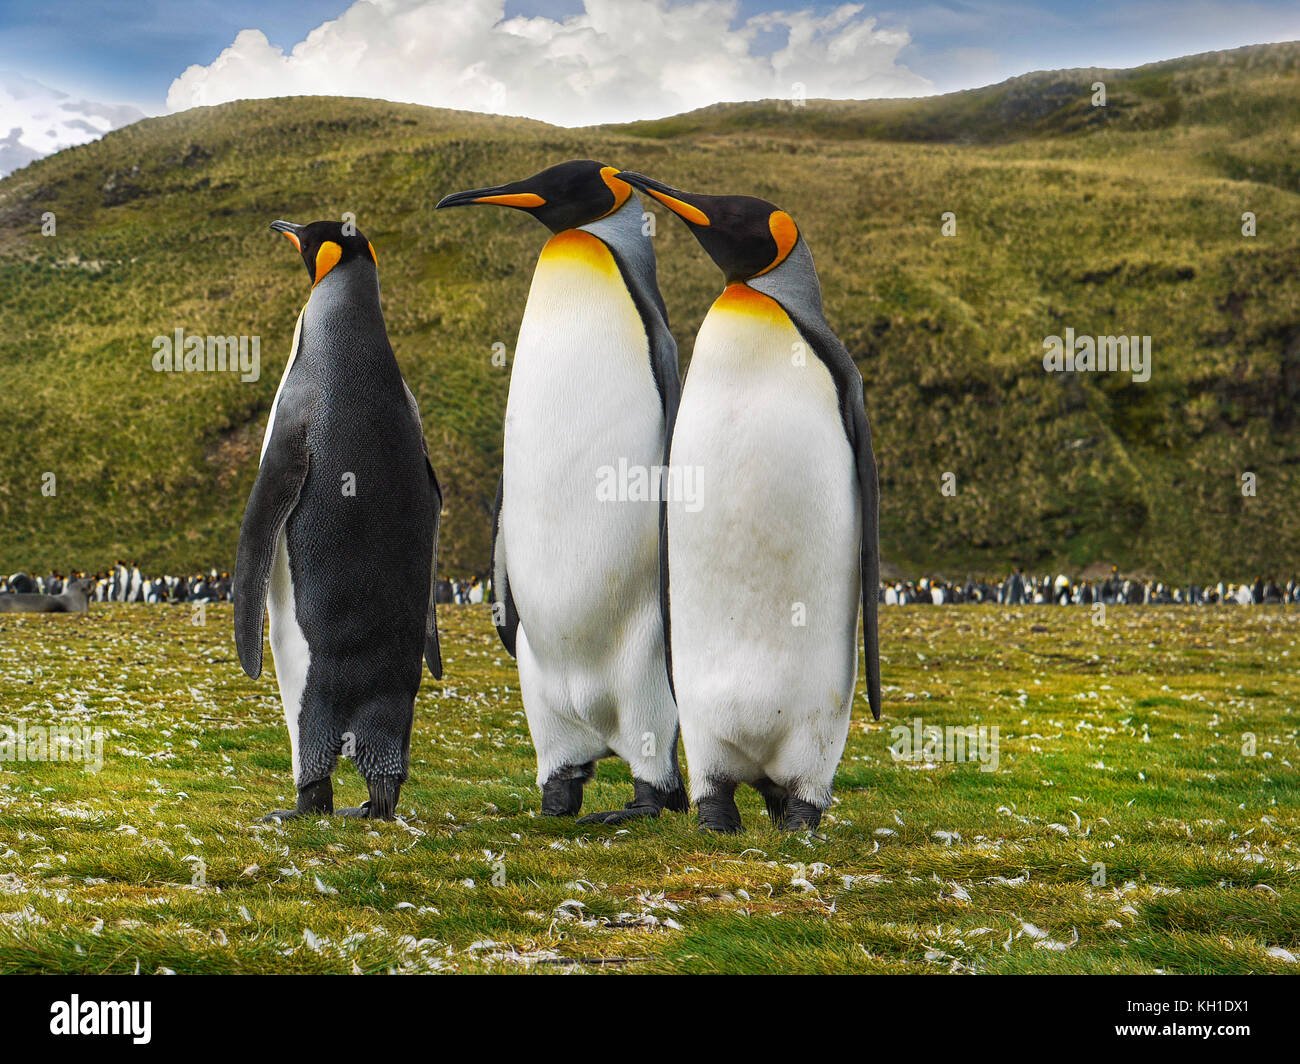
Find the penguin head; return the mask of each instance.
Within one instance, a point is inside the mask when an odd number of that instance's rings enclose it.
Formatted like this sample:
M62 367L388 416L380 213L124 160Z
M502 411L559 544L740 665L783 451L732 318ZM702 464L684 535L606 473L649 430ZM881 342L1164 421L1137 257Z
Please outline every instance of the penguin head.
M270 226L272 230L282 233L295 247L301 255L314 287L339 263L359 259L370 261L377 269L377 257L372 244L355 226L333 221L320 221L302 225L276 219Z
M572 160L549 167L530 177L512 183L451 194L439 201L436 209L474 205L500 205L522 210L531 215L555 233L582 226L612 213L625 204L632 194L631 185L618 178L619 169L591 160Z
M618 174L618 178L645 192L683 220L704 249L723 272L727 283L744 282L771 271L785 260L799 242L800 232L790 215L768 201L748 196L711 196L684 192L637 173L624 171Z

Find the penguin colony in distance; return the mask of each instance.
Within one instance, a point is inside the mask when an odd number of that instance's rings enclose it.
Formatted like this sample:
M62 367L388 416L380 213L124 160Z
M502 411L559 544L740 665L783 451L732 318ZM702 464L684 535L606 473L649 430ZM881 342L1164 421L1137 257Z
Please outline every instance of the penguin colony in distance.
M576 816L598 759L616 755L629 764L636 786L627 806L580 820L611 823L690 808L676 753L682 737L702 828L729 833L742 828L733 793L741 782L761 791L774 824L789 830L815 827L830 802L833 777L845 744L857 673L857 623L862 606L868 702L879 719L877 475L860 374L825 320L811 253L791 216L752 197L694 195L593 160L574 160L511 183L448 195L436 206L503 205L531 215L552 232L537 261L512 364L493 530L493 623L516 661L546 815ZM401 378L383 327L373 246L334 223L274 224L301 252L313 285L267 427L260 468L241 530L234 592L239 659L251 677L261 673L263 608L269 597L272 648L292 746L299 807L278 816L332 811L331 773L340 752L349 753L370 787L370 801L354 814L391 817L406 770L421 651L435 678L441 675L433 599L440 496L412 396ZM681 217L725 276L726 286L700 327L685 392L636 187ZM660 484L651 501L612 499L597 489L603 469L650 470ZM677 469L699 472L700 500L674 498ZM355 472L356 497L340 496L339 477Z
M268 420L257 477L241 525L233 597L239 663L255 679L262 668L264 611L269 605L271 646L290 739L298 806L269 814L279 818L334 811L331 775L341 753L348 755L368 784L369 798L360 808L340 810L344 815L391 819L407 772L414 705L424 660L435 679L442 673L432 588L442 495L424 441L417 404L401 375L383 323L374 248L356 228L324 221L302 226L278 220L271 225L299 251L312 283L311 295L298 318L291 350Z
M551 231L534 273L514 356L505 418L504 463L494 519L493 563L496 623L502 642L518 663L522 696L537 755L544 814L576 815L597 760L615 754L631 766L635 794L625 808L582 818L607 823L689 808L677 760L677 715L668 679L660 578L661 503L602 500L597 491L598 469L622 463L657 470L663 462L680 395L677 353L657 284L655 256L636 195L611 166L586 160L563 163L511 184L457 193L443 198L437 206L504 205L529 213Z

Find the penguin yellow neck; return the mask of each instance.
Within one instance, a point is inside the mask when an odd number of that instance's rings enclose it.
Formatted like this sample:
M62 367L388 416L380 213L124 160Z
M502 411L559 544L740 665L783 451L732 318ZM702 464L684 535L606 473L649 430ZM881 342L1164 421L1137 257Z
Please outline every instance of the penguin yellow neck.
M561 232L552 237L543 248L538 265L580 265L605 273L617 273L617 266L610 251L603 241L591 234L579 229L570 229Z
M737 282L728 285L712 306L714 310L774 322L786 322L789 316L777 301L741 282Z

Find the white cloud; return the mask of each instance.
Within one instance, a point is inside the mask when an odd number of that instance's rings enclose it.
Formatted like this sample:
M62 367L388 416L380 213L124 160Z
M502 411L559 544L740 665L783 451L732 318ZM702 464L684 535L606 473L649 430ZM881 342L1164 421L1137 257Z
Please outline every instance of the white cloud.
M105 133L145 117L144 113L133 106L72 99L69 95L13 72L0 70L0 177L62 148L82 144L97 139Z
M930 90L930 82L897 63L898 54L909 42L907 31L879 28L860 5L844 5L822 16L806 11L762 14L740 21L735 0L586 0L583 13L565 17L504 17L504 0L359 0L337 18L314 29L287 54L257 29L245 29L209 66L193 65L171 83L166 105L173 111L239 99L311 94L356 96L529 117L568 126L635 120L677 113L717 102L789 97L800 82L808 97L859 98L921 94Z

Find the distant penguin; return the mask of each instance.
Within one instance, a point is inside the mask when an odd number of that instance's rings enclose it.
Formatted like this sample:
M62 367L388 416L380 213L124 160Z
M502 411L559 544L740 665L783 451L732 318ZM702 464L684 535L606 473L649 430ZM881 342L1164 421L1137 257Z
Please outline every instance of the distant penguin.
M815 828L831 802L833 778L846 741L856 684L859 605L863 619L867 697L877 719L881 702L878 644L878 479L860 372L823 316L820 289L810 250L792 217L771 203L751 197L691 195L635 173L619 175L679 216L723 273L726 285L699 328L672 440L669 476L696 469L702 479L702 506L671 496L667 507L668 581L672 668L691 783L703 828L730 833L742 827L733 792L742 781L761 791L774 825L789 830Z
M613 754L629 762L635 794L624 809L590 815L581 820L608 823L689 808L677 760L677 719L666 666L660 579L660 494L638 495L626 474L656 488L680 394L676 349L657 282L653 244L642 228L642 206L614 167L583 159L559 164L518 182L453 194L437 204L441 208L482 204L510 206L532 215L554 233L539 256L515 348L505 420L503 473L496 506L493 555L494 621L507 650L517 658L524 706L537 754L543 814L576 816L597 760Z
M414 702L420 684L422 655L435 679L442 673L432 589L442 495L427 453L417 403L403 380L387 336L381 308L375 251L362 233L331 221L300 225L277 220L271 225L298 249L312 282L312 292L298 319L289 360L274 399L262 447L260 466L240 531L233 596L238 659L254 679L262 670L264 608L269 604L271 646L289 733L298 798L296 809L269 814L278 818L333 811L332 773L341 752L350 757L367 783L370 799L359 808L340 810L342 814L392 819L408 769Z

